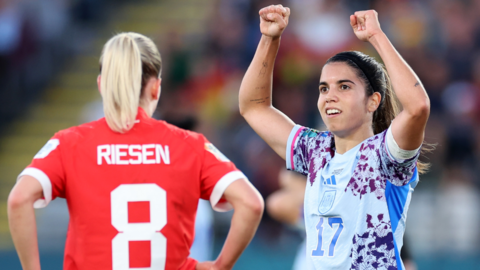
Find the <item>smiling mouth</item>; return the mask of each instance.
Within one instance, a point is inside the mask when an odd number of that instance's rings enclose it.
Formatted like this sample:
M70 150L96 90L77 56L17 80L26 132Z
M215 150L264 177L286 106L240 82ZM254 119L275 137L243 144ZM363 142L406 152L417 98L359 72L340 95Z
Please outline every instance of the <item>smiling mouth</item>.
M337 115L341 113L341 111L337 109L327 109L326 112L327 115L330 116Z

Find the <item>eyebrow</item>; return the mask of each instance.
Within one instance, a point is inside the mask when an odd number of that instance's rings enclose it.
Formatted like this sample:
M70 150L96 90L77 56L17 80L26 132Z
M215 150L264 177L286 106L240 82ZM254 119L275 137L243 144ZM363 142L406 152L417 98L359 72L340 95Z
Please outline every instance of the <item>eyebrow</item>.
M351 83L355 85L356 84L352 81L347 79L345 79L337 81L337 84L346 83L344 82L348 83ZM322 80L319 84L319 86L322 85L328 85L327 82L323 81Z

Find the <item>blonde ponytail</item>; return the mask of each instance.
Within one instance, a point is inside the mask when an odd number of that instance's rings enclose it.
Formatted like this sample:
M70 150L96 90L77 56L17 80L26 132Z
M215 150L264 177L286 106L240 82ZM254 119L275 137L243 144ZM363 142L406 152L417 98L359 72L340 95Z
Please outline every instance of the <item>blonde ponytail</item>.
M105 116L108 125L114 131L122 133L126 132L132 128L137 114L141 90L142 74L142 64L140 51L134 39L124 32L115 36L108 41L104 47L101 59L101 83L100 87L102 96Z

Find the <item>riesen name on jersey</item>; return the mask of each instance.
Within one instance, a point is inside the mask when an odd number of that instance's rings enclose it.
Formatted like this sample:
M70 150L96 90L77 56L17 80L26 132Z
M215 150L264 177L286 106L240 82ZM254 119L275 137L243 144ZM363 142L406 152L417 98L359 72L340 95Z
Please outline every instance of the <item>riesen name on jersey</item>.
M170 164L170 159L169 146L167 145L163 146L159 144L130 144L132 145L124 144L106 144L97 146L97 164L100 165L104 164L113 165L127 165L150 164Z

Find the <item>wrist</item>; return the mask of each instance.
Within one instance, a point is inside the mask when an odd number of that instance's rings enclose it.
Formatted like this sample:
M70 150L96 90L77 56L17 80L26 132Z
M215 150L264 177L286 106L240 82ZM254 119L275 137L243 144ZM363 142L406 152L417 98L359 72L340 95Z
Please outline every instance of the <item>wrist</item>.
M389 38L387 38L387 37L383 31L379 31L379 32L372 35L368 40L376 49L382 41Z
M273 37L262 35L260 42L260 47L262 47L268 50L269 51L273 50L277 52L280 45L281 36L275 37Z
M281 36L270 36L263 34L262 33L262 37L261 39L268 42L279 42L281 38Z
M234 263L230 264L232 265L228 264L227 264L223 261L221 257L219 257L214 263L214 264L218 270L231 270L233 267Z

